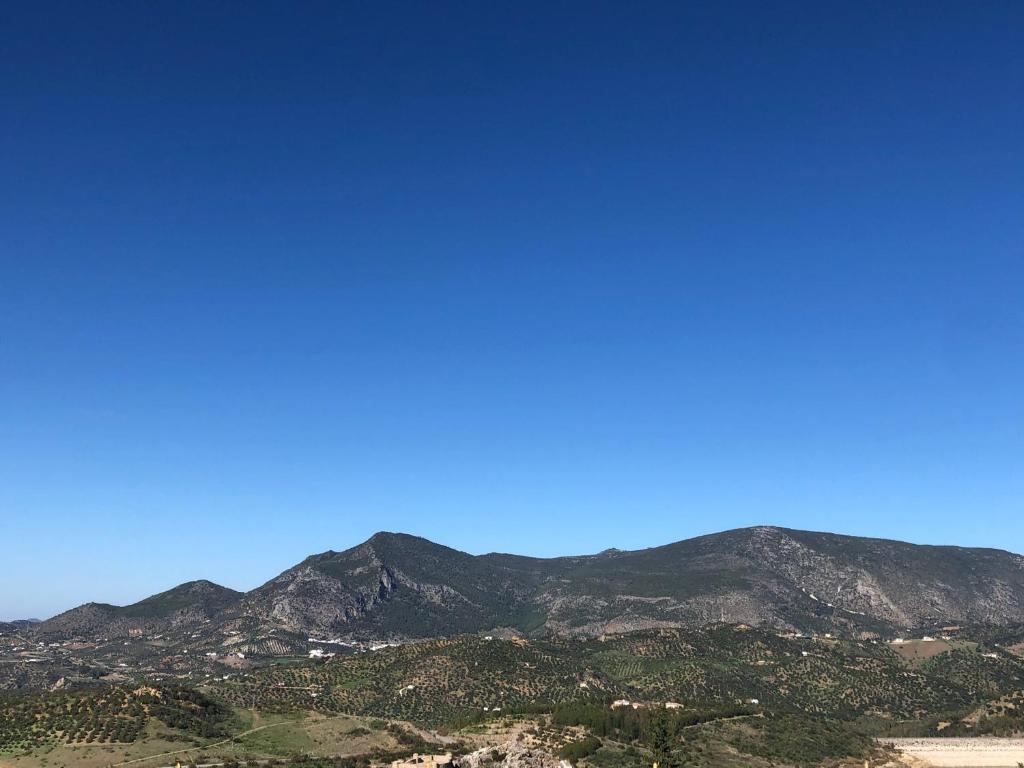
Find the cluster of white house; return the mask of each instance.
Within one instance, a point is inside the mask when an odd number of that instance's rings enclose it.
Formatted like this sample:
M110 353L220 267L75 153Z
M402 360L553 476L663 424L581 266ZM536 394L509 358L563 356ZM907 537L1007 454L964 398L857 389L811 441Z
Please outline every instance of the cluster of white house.
M645 702L638 702L625 699L620 699L612 702L610 706L612 709L629 708L635 709L658 707L660 705ZM665 702L661 705L664 709L673 710L683 709L684 707L681 703L670 701ZM753 705L759 705L759 699L755 698L746 699L746 703Z

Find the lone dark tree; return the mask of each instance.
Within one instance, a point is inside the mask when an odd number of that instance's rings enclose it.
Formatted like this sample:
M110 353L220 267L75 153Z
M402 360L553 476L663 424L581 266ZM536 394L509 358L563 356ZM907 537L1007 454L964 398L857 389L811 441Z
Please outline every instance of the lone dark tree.
M674 768L674 763L672 755L673 735L667 716L664 711L658 711L653 716L651 722L651 732L650 743L654 759L658 764L660 768Z

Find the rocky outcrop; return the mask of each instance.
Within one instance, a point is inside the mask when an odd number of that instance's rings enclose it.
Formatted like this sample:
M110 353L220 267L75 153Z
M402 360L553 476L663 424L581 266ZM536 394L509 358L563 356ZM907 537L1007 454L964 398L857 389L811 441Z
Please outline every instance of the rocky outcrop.
M497 746L484 748L456 758L453 762L454 768L560 768L561 763L558 758L543 750L527 748L517 742L511 741Z

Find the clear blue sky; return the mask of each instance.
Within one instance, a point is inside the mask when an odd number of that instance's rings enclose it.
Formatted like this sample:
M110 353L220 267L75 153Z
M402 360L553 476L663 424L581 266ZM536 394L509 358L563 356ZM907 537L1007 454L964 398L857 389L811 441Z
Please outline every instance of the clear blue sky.
M44 616L90 599L124 603L196 577L247 590L313 552L351 547L378 529L408 531L473 552L498 550L547 555L649 546L720 529L761 523L1024 551L1024 3L832 3L174 3L22 3L5 8L0 47L0 617Z

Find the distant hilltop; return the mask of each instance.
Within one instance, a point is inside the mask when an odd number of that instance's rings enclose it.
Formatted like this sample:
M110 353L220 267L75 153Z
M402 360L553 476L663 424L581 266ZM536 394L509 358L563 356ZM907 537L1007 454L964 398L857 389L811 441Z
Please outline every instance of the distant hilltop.
M9 631L15 631L19 629L29 628L42 623L39 619L32 618L30 619L21 619L5 621L0 621L0 632Z
M726 531L638 551L607 550L598 554L547 559L495 553L475 556L408 534L380 532L354 548L312 555L251 592L242 593L199 579L125 607L91 602L36 625L32 631L41 636L125 636L191 627L197 635L262 632L283 632L348 640L423 638L493 630L528 635L596 636L655 627L694 627L722 621L806 632L890 632L951 622L1002 624L1024 621L1024 557L1001 550L917 545L902 542L763 526Z

